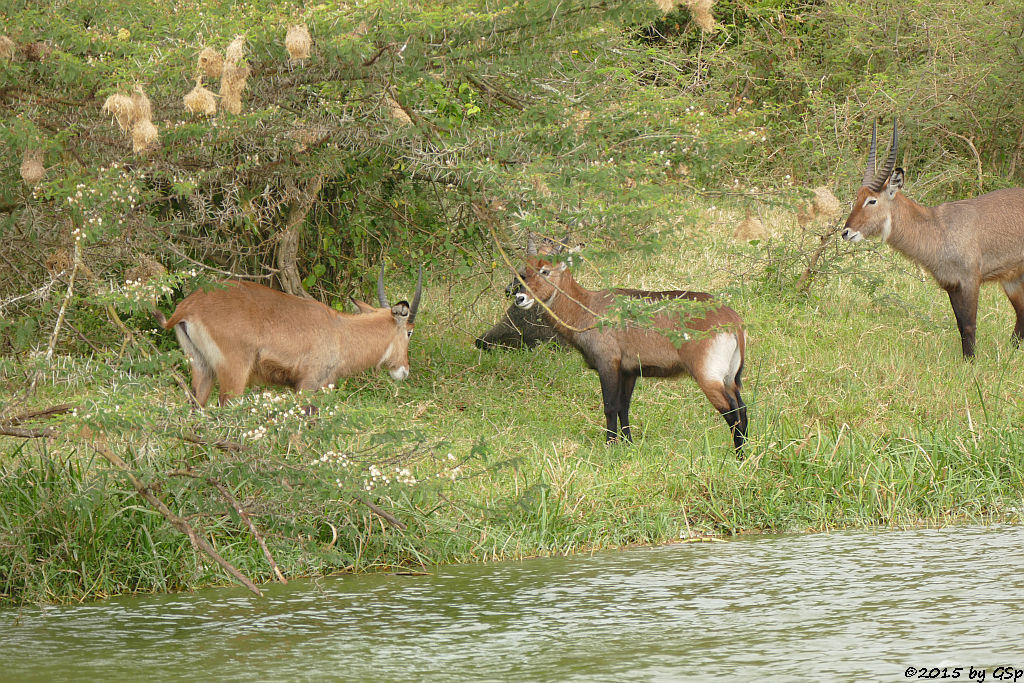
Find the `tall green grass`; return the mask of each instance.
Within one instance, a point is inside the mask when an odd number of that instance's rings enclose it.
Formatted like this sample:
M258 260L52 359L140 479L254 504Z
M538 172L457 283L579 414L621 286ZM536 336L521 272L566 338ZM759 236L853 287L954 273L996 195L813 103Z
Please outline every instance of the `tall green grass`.
M42 377L35 405L73 401L80 410L54 423L60 438L27 442L5 438L0 443L0 601L85 599L123 592L176 590L226 581L90 449L100 434L177 513L191 520L230 562L260 580L272 578L253 536L204 479L223 481L250 512L281 567L290 575L486 560L663 541L704 533L799 532L855 527L902 527L1020 520L1024 502L1024 445L1021 353L1011 345L1012 311L997 288L985 288L980 308L978 357L972 364L962 361L955 326L944 295L914 267L877 246L832 254L837 274L820 276L807 294L797 294L764 265L770 251L794 248L783 233L760 245L734 245L727 237L730 215L680 201L678 210L693 217L653 260L594 253L577 271L589 286L689 287L723 293L745 319L750 333L744 391L752 419L746 460L736 459L725 423L690 380L640 380L633 401L634 445L604 445L599 379L572 350L481 352L471 342L507 305L499 293L507 274L495 270L491 293L476 282L430 282L411 350L412 376L399 385L372 371L347 380L333 392L298 395L276 388L265 397L255 388L233 405L192 414L175 384L155 368L181 361L176 353L151 364L105 358L62 358ZM8 386L17 386L33 369L8 359L0 369ZM361 498L386 509L408 526L402 531L372 513ZM242 452L223 451L211 444L219 439L239 442ZM345 454L347 464L317 462L325 453ZM409 469L415 485L394 480L401 469ZM371 467L391 475L372 482ZM199 436L206 444L184 441L183 434ZM312 416L299 410L308 403L318 408Z

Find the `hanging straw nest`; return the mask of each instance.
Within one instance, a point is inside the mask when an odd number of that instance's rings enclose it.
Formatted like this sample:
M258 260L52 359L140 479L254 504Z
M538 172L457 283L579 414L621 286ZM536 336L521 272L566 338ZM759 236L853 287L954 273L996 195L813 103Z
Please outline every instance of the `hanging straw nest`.
M26 149L23 154L23 157L20 169L21 176L24 182L31 187L36 185L45 177L45 169L43 163L43 151L40 149Z
M151 121L152 117L152 108L150 100L145 94L141 86L137 84L131 97L133 108L133 123L142 120Z
M149 119L140 119L134 124L132 130L133 150L136 154L148 151L157 146L159 137L157 128Z
M13 61L19 52L16 43L11 39L5 35L0 35L0 60L7 61Z
M113 116L121 130L125 132L129 130L135 117L134 112L134 104L131 98L125 95L119 93L115 93L107 98L103 106L102 111Z
M310 55L310 50L312 42L310 34L307 27L302 24L297 24L289 27L286 34L285 45L290 57L290 61L306 60Z
M221 78L223 70L224 61L221 55L213 47L206 47L200 53L198 59L198 68L207 78L215 80Z
M196 86L189 93L184 96L183 101L185 108L190 112L197 115L211 116L216 114L217 106L214 94L202 85L202 75L196 77Z
M222 100L222 108L234 114L241 114L241 95L246 86L247 80L251 72L248 66L244 64L245 36L237 36L225 51L225 62L222 74L220 93Z
M220 92L223 109L235 114L241 114L241 95L246 86L247 80L250 74L249 66L236 66L230 63L225 66L223 73Z
M822 186L813 189L814 196L797 212L797 222L802 227L830 221L838 217L842 211L842 207L839 201L827 187Z
M714 32L717 28L717 24L711 12L715 0L682 0L682 4L685 5L690 12L695 23L705 32Z
M52 48L49 43L40 41L25 44L23 49L25 57L28 61L39 62L43 61L52 53Z
M406 126L412 125L413 121L407 112L403 109L399 103L390 97L388 95L385 100L390 112L392 119L401 125Z
M655 4L663 13L667 14L679 6L685 6L690 13L694 22L703 30L707 32L714 32L717 28L717 24L711 12L711 10L715 3L715 0L654 0Z
M225 63L237 65L241 63L245 56L245 45L246 39L244 35L239 35L230 43L225 52Z
M44 265L48 272L55 277L71 269L73 262L71 254L66 250L62 248L58 248L49 254L45 260Z
M167 274L167 269L154 258L144 253L137 254L138 262L126 271L125 278L127 282L135 282L141 284L145 283L154 278L160 278Z
M328 134L328 130L321 126L311 126L304 124L299 124L287 133L286 137L294 142L293 149L294 153L300 153L306 151L310 146L323 140Z
M759 218L752 216L748 208L746 214L746 218L736 226L733 236L736 241L747 241L764 239L767 235L764 225Z

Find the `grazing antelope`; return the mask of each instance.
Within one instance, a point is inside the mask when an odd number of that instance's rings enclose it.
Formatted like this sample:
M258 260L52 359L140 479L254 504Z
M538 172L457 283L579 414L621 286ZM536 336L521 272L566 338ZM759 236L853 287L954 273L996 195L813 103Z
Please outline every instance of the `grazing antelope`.
M692 376L728 424L737 453L741 455L747 429L747 410L740 393L746 338L739 315L730 308L714 303L712 295L702 292L678 291L609 290L591 291L580 286L568 271L566 262L556 263L536 255L535 250L528 248L526 263L518 275L522 286L515 296L516 306L529 311L540 300L545 318L565 341L580 351L588 365L599 373L606 421L606 441L616 440L620 428L624 439L632 441L629 419L631 397L638 377L667 377L685 374ZM648 300L681 299L707 303L700 313L684 314L673 312L654 315L653 326L662 330L692 333L693 338L677 345L659 329L596 327L599 315L610 308L617 294Z
M1017 346L1024 337L1024 188L1002 189L970 199L949 202L933 207L922 206L900 192L904 182L903 168L894 168L897 155L898 136L895 122L888 158L880 171L875 172L877 122L873 128L871 146L863 180L842 234L845 240L856 242L880 234L882 240L911 260L926 268L949 296L962 341L962 354L967 359L973 358L975 350L976 318L980 285L988 281L999 281L1015 310L1016 318L1012 339Z
M159 310L153 313L164 330L173 328L178 340L192 364L192 389L200 406L207 404L215 375L219 385L219 404L241 394L247 383L258 382L290 386L298 390L319 388L372 367L385 367L396 382L409 376L408 348L422 291L422 267L411 306L406 300L390 306L384 291L382 269L378 283L379 309L358 301L359 314L341 313L315 300L297 297L250 282L224 282L220 288L196 291L180 302L169 321Z

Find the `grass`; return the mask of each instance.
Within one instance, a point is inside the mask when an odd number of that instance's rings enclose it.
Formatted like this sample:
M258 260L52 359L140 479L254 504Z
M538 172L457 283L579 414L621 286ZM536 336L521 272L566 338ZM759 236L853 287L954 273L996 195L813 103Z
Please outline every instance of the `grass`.
M767 250L793 247L785 235L758 245L733 245L723 214L681 206L697 218L653 259L608 256L579 267L582 283L652 287L685 286L724 293L746 320L751 336L744 381L752 421L746 462L736 460L724 422L690 380L640 380L633 402L634 446L604 445L598 378L575 353L544 346L536 351L480 352L471 342L507 305L500 294L506 274L493 272L493 294L478 296L488 276L452 284L431 277L411 351L412 376L400 385L375 372L348 379L334 392L300 395L278 388L265 397L255 390L233 406L192 415L178 389L159 368L172 361L117 363L108 358L60 358L45 373L33 405L75 401L80 413L58 425L59 438L27 442L0 437L0 602L67 601L127 592L183 590L225 580L93 453L97 438L122 454L178 514L191 519L225 556L247 574L269 581L270 572L251 534L203 479L225 481L262 528L276 560L289 575L474 561L669 541L696 534L813 531L854 527L903 527L1020 520L1024 494L1024 445L1021 354L1009 342L1013 312L997 287L985 288L980 306L978 358L965 364L946 297L914 267L883 248L837 248L830 258L841 274L820 276L806 296L777 285L765 264ZM246 449L236 454L180 440L187 430L207 439L238 440ZM409 524L405 531L389 526L358 500L371 499ZM29 371L17 360L0 362L4 383L15 387ZM348 465L315 463L326 452L346 454ZM405 467L418 481L410 486L393 479ZM312 418L295 410L310 401L320 409ZM385 474L373 481L370 465Z

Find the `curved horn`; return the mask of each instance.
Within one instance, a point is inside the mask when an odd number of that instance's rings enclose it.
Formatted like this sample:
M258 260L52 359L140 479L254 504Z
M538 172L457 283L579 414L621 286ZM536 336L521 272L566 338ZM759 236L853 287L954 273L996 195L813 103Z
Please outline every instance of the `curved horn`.
M894 169L897 157L898 139L897 126L894 118L893 133L889 154L886 161L875 180L872 184L871 189L877 191L881 189L888 180Z
M410 313L408 323L410 325L414 323L419 305L422 292L422 265L420 265L418 271L418 278L416 290L410 307Z
M874 178L876 170L875 168L876 158L877 128L877 119L873 124L872 135L870 149L863 177L862 186L869 186L872 182Z
M531 231L528 231L527 238L527 255L537 255L537 247L536 242L533 235Z
M389 308L390 306L384 290L384 267L382 266L377 287L377 292L380 305L385 308Z

